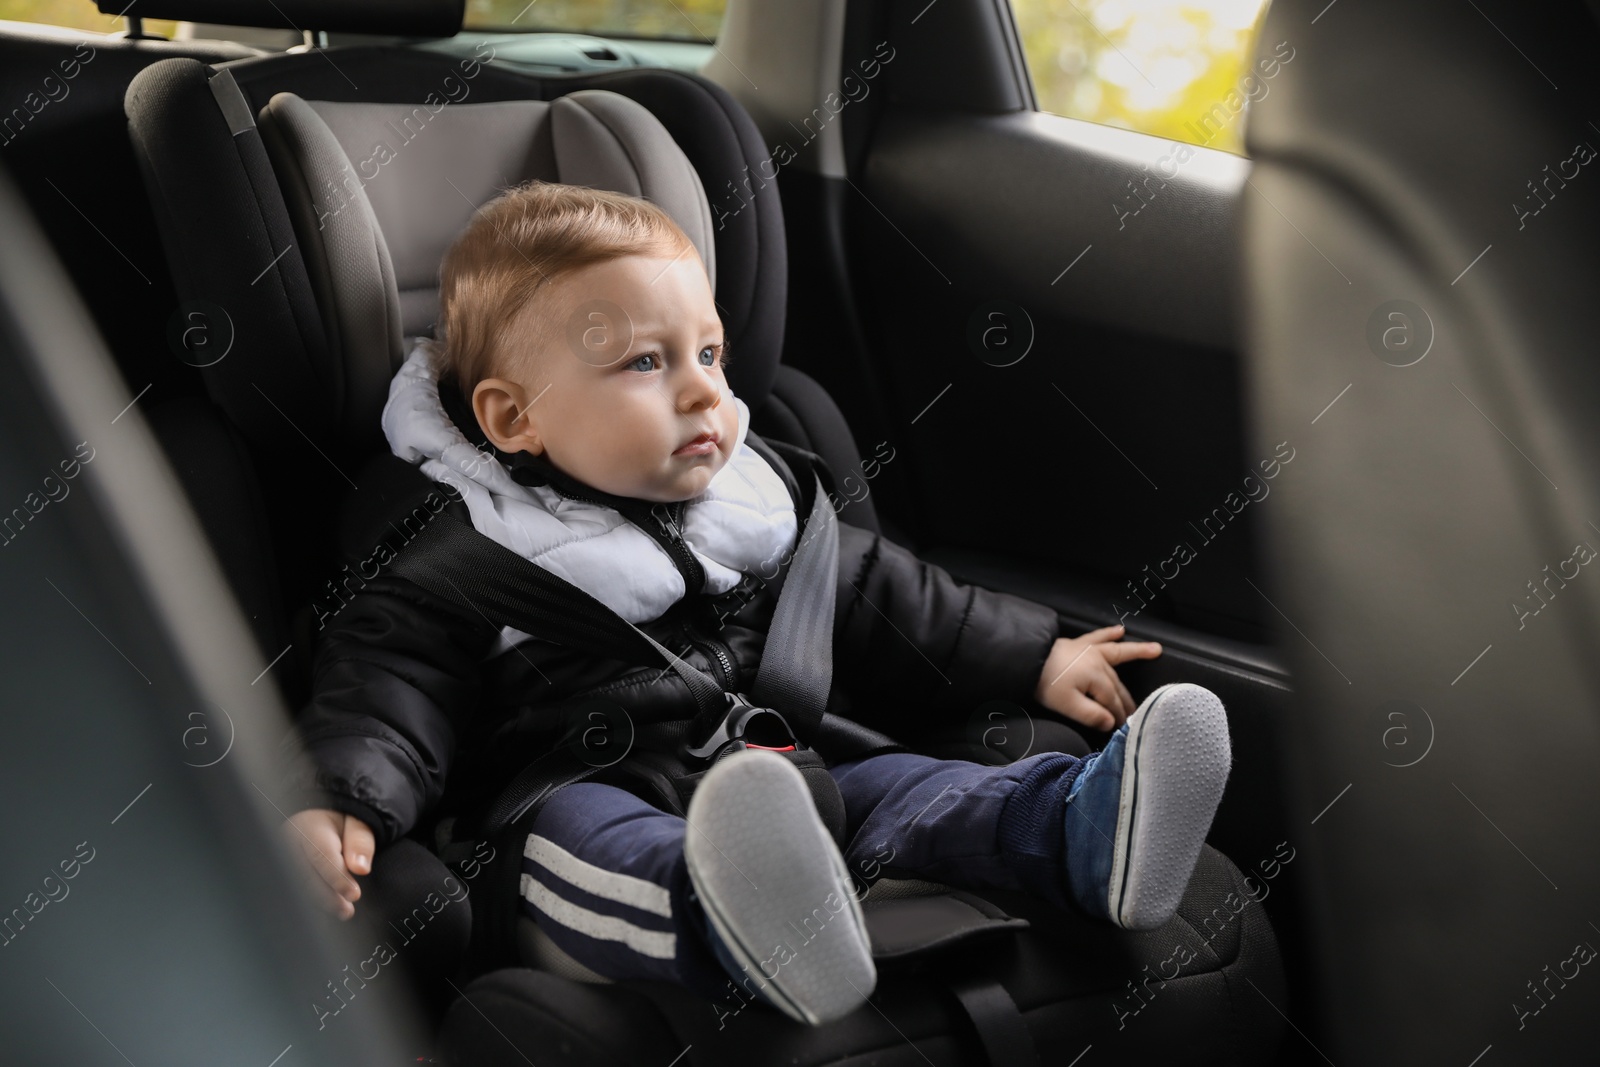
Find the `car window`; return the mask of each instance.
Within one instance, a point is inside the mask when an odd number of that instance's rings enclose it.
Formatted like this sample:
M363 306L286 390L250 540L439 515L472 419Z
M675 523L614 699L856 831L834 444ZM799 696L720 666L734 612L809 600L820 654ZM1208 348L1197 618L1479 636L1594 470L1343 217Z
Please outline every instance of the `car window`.
M1273 80L1293 55L1291 42L1283 42L1280 53L1268 42L1259 61L1251 62L1252 42L1267 0L1011 0L1040 110L1148 133L1177 141L1242 153L1243 116L1251 102L1270 93Z
M727 0L530 0L468 0L463 26L470 29L493 30L566 30L625 37L714 41L719 31Z

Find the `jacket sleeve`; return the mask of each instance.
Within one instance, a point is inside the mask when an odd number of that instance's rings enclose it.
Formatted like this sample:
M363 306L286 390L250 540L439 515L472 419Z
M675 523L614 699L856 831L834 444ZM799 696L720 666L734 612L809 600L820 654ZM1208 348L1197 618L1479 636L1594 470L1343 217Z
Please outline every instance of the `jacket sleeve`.
M881 728L899 724L944 725L988 699L1005 699L1027 706L1032 700L1048 654L1060 631L1056 610L1025 598L959 582L943 569L918 559L912 552L876 534L841 521L839 527L839 571L836 603L834 652L836 680L850 688L856 719Z
M459 728L478 705L481 693L480 666L499 632L494 625L460 607L444 602L407 579L379 573L330 615L324 613L313 665L312 698L296 718L296 732L308 760L291 759L282 784L287 811L322 806L358 817L372 828L380 846L404 836L443 793Z

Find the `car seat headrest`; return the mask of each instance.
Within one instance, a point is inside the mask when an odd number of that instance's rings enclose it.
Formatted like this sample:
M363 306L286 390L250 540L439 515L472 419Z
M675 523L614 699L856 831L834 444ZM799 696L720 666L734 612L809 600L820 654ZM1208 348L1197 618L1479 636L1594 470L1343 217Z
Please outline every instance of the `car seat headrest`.
M226 0L97 0L98 9L106 15L256 27L426 37L452 37L461 30L466 0L384 0L383 4L364 0L259 0L249 3Z
M432 334L438 308L438 270L444 253L477 208L511 186L535 179L599 188L644 197L666 210L696 246L715 290L714 238L709 203L694 167L654 114L628 97L602 90L579 90L551 101L519 100L465 104L434 96L425 104L308 101L288 91L274 94L258 115L259 127L307 265L332 352L344 372L346 425L375 425L393 375L403 361L406 338Z

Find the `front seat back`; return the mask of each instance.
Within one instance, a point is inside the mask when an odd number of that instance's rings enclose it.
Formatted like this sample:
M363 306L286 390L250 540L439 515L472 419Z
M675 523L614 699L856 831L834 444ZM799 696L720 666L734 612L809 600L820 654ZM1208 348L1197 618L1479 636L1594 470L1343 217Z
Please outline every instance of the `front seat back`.
M1591 904L1600 888L1600 780L1593 771L1600 754L1600 435L1600 363L1595 357L1600 285L1600 111L1593 60L1600 38L1584 3L1421 0L1406 4L1338 3L1310 21L1301 5L1272 5L1258 50L1293 49L1246 131L1254 168L1244 199L1249 374L1257 451L1287 440L1301 458L1266 510L1274 587L1263 590L1279 613L1305 707L1285 724L1315 910L1314 943L1327 997L1323 1052L1338 1063L1476 1062L1567 1063L1594 1038L1589 1016L1561 992L1600 936Z

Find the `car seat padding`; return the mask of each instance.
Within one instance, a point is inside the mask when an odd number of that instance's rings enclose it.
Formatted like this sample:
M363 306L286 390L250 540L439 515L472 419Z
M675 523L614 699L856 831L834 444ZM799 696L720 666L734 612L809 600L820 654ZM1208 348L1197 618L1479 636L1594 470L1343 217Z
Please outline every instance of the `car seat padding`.
M647 198L671 214L694 243L715 287L715 254L709 205L696 173L659 121L638 103L604 90L581 90L551 101L529 100L430 105L309 101L291 92L276 92L258 114L259 126L317 296L334 360L345 369L347 422L373 423L411 337L432 334L437 316L440 260L477 209L507 188L530 178L602 188Z

